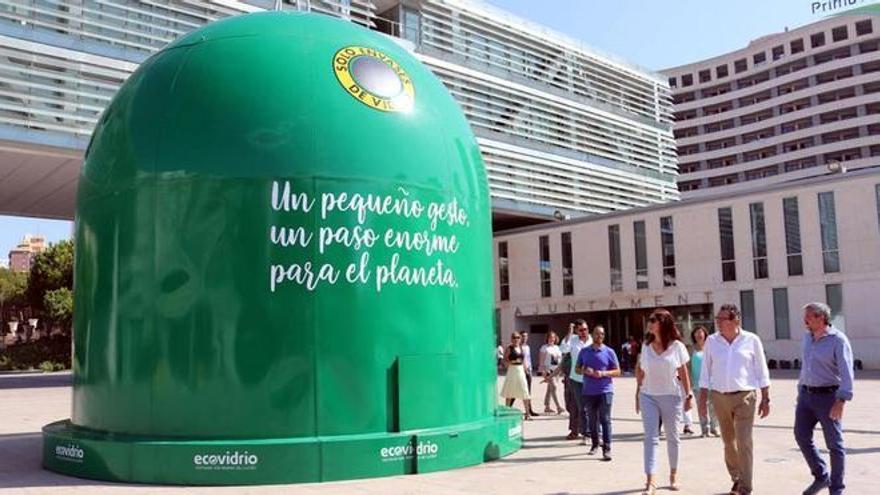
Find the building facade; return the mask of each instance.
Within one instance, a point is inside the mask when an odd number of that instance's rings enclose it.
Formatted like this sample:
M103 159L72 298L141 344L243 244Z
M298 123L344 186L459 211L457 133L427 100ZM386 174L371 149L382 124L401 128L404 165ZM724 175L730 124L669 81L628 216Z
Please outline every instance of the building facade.
M409 48L444 82L463 109L479 141L488 172L497 226L509 226L567 216L602 213L678 199L676 154L673 137L671 93L664 77L592 50L578 42L480 2L455 0L289 0L277 3L284 9L310 11L336 16L385 33ZM188 1L90 0L0 0L0 68L6 76L0 84L0 176L10 178L0 183L0 213L72 219L77 175L90 132L117 89L144 59L183 34L224 17L275 8L276 1L196 0Z
M496 313L500 340L506 343L514 330L531 331L534 345L543 340L547 331L566 332L568 322L578 318L606 326L607 341L617 348L629 334L641 339L650 313L654 307L665 307L674 313L687 342L696 324L714 328L713 316L722 303L735 303L743 309L743 328L759 333L770 359L792 361L800 356L803 304L814 301L827 302L833 310L835 324L846 332L852 342L856 357L867 367L880 368L880 335L875 310L880 292L880 166L756 188L748 193L732 193L551 224L500 232L495 235Z
M34 235L26 235L20 243L14 248L9 251L8 256L9 269L18 272L28 272L33 264L36 255L44 251L46 248L45 237Z
M683 197L698 197L722 192L745 191L769 184L827 173L828 166L855 169L876 164L880 156L880 5L872 5L795 29L759 38L740 50L694 63L664 70L673 91L675 118L674 131L678 147L680 177L679 184Z

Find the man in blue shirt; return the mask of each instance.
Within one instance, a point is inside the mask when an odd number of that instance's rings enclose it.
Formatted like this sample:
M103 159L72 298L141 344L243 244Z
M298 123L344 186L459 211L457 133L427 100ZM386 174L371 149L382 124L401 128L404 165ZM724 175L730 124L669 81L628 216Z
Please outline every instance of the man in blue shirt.
M825 303L815 302L804 306L804 322L807 330L803 339L803 366L800 373L794 432L797 443L814 477L813 483L804 491L803 495L813 495L828 487L831 495L842 495L844 490L844 476L845 454L841 422L845 403L853 398L853 353L848 338L831 324L831 310ZM813 433L817 423L821 424L831 461L830 477L826 462L821 458L813 440Z
M605 332L603 327L597 325L592 332L592 344L584 348L579 352L576 366L576 372L583 377L582 400L587 411L588 423L593 426L590 431L592 444L589 455L595 454L599 445L598 427L601 426L603 441L603 461L611 461L611 439L612 435L610 415L613 396L613 389L612 378L620 375L620 368L616 354L612 349L604 345Z

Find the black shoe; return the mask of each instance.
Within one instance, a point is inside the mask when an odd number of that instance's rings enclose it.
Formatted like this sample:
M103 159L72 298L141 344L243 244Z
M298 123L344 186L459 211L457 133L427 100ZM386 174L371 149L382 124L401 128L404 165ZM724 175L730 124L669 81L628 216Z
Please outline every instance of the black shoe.
M607 462L612 460L611 451L609 450L603 450L603 453L602 460Z
M540 414L538 414L538 413L534 411L530 411L529 415L530 414L532 416L540 416Z
M589 455L594 455L596 454L598 450L598 446L593 446L589 449L588 454Z
M827 476L823 478L818 478L814 479L813 483L806 488L803 492L803 495L814 495L818 493L824 489L830 487L830 480Z

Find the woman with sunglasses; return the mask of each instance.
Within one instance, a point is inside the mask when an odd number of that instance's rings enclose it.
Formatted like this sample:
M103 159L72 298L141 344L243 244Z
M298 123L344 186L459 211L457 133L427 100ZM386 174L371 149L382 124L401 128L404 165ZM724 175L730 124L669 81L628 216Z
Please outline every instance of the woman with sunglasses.
M507 406L512 406L515 399L522 399L524 403L524 420L531 420L531 402L523 364L525 356L522 347L522 335L518 332L514 332L511 337L511 343L507 348L505 355L505 361L507 365L507 371L500 395L505 398Z
M670 490L680 490L677 479L678 457L680 442L679 429L683 410L690 410L693 402L693 395L688 373L689 355L671 313L663 309L656 309L648 319L648 331L652 338L644 345L636 372L637 383L636 400L636 412L641 413L643 426L645 432L644 445L644 466L646 477L646 487L643 495L654 495L656 491L655 475L656 471L656 454L659 443L660 420L665 423L667 436L667 449L670 471Z

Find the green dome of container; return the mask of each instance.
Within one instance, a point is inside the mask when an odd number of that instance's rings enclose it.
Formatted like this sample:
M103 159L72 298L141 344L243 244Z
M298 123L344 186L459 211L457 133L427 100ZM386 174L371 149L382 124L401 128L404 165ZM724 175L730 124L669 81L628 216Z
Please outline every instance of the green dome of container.
M458 106L434 75L393 39L336 19L317 15L274 12L233 17L207 26L180 39L142 64L122 87L96 126L80 177L76 229L74 385L72 418L44 428L44 464L52 470L84 477L143 482L202 484L273 483L355 478L447 469L496 458L520 447L518 415L496 408L492 299L490 202L486 175L475 140Z

